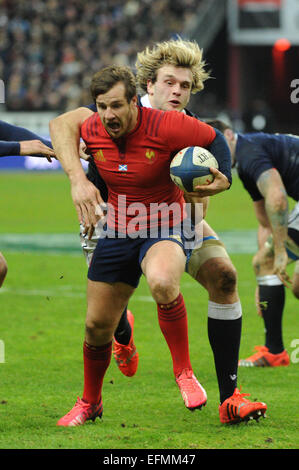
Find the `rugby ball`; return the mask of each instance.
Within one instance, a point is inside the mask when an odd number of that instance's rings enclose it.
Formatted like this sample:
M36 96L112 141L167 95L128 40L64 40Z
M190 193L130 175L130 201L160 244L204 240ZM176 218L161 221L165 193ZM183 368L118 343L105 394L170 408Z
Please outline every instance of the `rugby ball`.
M215 157L205 148L196 146L192 147L188 147L181 150L175 155L170 164L170 176L173 182L181 189L186 192L193 192L198 185L208 185L214 180L214 176L210 171L211 167L218 169L218 163Z

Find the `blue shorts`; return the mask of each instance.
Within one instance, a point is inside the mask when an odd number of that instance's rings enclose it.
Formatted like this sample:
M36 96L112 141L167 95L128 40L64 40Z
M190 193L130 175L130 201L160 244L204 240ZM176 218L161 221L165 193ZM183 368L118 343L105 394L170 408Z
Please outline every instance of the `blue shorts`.
M99 239L90 264L88 272L88 279L94 281L111 283L122 282L130 285L135 288L138 286L140 278L142 274L141 263L146 253L151 246L160 241L167 240L178 244L181 246L186 257L188 256L190 248L186 247L187 243L190 239L184 235L181 225L173 227L169 230L169 236L166 237L162 235L154 238L131 238L127 236L124 238L111 238L107 237Z

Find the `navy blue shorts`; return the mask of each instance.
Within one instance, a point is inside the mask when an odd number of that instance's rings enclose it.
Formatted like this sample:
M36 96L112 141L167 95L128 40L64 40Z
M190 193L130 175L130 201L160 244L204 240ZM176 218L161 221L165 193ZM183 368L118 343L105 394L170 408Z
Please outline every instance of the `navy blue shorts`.
M131 238L127 236L126 238L110 238L108 237L100 238L94 251L88 272L88 279L94 281L111 283L122 282L130 285L135 288L138 286L140 278L142 274L141 263L146 253L151 246L160 241L166 240L174 242L181 246L187 258L190 248L186 247L186 241L190 240L186 238L180 224L170 229L169 236L165 237L162 235L155 238Z

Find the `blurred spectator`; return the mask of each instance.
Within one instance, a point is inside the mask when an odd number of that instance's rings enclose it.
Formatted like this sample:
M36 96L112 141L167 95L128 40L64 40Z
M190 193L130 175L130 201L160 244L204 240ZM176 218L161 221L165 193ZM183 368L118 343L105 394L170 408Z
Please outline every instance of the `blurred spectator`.
M102 67L112 63L125 64L134 67L137 52L148 44L166 39L182 32L185 24L195 14L199 4L199 0L91 0L87 2L83 0L27 0L22 2L15 0L0 0L0 76L6 84L6 109L11 110L55 110L64 111L90 101L88 88L92 74Z
M270 108L266 101L261 98L255 98L249 103L247 111L244 113L243 117L244 125L245 123L246 132L261 132L272 133L275 129L274 114Z

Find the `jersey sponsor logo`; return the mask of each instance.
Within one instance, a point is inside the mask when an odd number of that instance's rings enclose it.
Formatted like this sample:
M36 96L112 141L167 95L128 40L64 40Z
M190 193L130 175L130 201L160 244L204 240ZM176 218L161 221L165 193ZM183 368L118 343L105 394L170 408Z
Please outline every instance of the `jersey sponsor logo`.
M106 160L104 156L103 152L101 149L97 151L94 157L94 158L96 161L100 161L105 162Z
M154 151L150 149L147 149L145 154L146 160L147 158L147 163L151 164L155 161L156 155Z
M119 164L118 169L118 171L124 172L122 171L127 171L127 164Z

